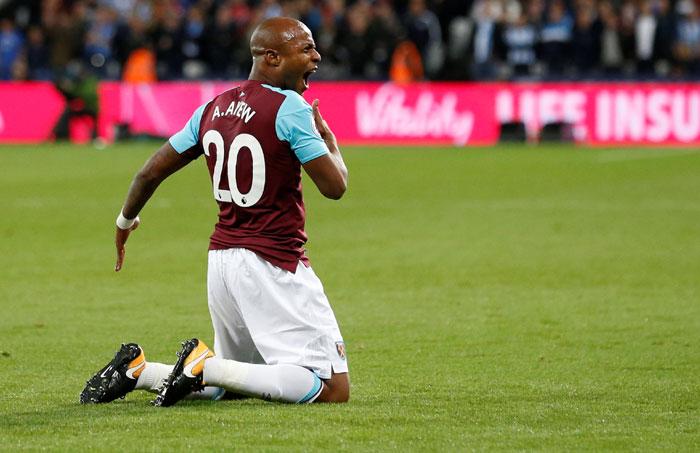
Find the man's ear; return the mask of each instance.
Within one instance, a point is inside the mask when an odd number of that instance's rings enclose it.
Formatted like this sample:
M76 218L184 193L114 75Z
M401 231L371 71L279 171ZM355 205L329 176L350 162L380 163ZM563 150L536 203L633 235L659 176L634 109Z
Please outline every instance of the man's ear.
M279 53L277 51L270 49L269 49L265 51L265 55L264 56L267 63L272 66L279 66L281 62Z

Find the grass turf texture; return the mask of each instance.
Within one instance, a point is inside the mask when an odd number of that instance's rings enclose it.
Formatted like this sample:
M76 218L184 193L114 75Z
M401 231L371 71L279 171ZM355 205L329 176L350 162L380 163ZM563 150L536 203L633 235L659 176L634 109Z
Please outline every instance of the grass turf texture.
M212 342L205 292L206 250L216 211L203 161L197 161L164 183L142 214L143 226L129 240L124 271L114 274L113 224L132 176L158 144L117 145L103 151L65 145L0 148L1 268L0 436L3 449L138 449L278 450L700 450L700 235L700 153L684 150L587 150L564 146L479 149L347 149L345 155L351 174L349 193L339 202L324 200L306 179L310 259L325 285L347 343L353 387L350 405L289 406L252 400L235 402L185 402L169 410L149 407L150 394L138 392L109 405L81 406L76 401L85 380L111 357L121 341L139 341L152 361L173 362L181 340L193 336Z

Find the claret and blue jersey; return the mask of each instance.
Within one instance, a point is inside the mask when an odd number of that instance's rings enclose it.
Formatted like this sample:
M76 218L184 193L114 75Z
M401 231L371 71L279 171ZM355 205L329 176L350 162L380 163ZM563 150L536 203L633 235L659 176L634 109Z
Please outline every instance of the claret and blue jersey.
M303 247L307 239L304 229L305 213L301 189L301 165L329 153L328 148L316 129L311 107L298 93L249 80L230 90L223 93L196 110L183 129L171 137L169 142L178 153L186 153L194 157L204 153L212 181L213 195L220 205L219 218L210 242L210 250L242 247L251 250L278 267L295 272L299 262L307 263Z

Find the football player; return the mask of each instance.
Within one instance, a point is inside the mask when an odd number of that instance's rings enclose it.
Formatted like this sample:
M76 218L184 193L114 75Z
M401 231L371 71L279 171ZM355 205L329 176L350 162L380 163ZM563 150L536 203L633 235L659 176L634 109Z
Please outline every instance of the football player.
M209 309L214 329L214 351L197 338L184 342L175 366L146 361L142 347L133 343L123 344L112 360L92 377L79 397L82 403L110 402L137 388L157 392L155 406L170 406L191 394L219 400L226 391L269 400L296 403L325 402L346 402L349 397L348 367L343 339L321 284L305 255L305 212L301 188L301 166L325 197L339 200L346 190L348 174L334 135L319 112L318 99L310 106L301 95L321 60L310 31L303 23L290 18L272 18L261 23L250 38L253 66L248 80L199 107L181 131L172 136L146 163L133 180L117 222L116 237L117 259L115 271L122 269L127 238L140 225L138 214L162 181L203 154L212 180L212 194L219 206L219 217L209 245L207 285Z

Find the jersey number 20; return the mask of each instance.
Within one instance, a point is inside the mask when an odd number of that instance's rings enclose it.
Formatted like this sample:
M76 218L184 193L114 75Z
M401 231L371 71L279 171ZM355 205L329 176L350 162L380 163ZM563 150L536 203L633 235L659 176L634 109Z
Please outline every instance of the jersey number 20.
M227 167L227 176L230 190L219 189L223 170L225 146L223 136L216 130L212 129L205 133L203 139L204 155L209 156L209 146L214 144L216 152L216 160L213 175L213 193L216 200L224 202L233 202L240 207L249 207L258 202L262 196L265 183L265 159L260 142L252 135L245 133L236 136L230 146ZM239 152L244 147L249 149L252 157L252 180L250 190L244 194L239 191L236 179L236 169Z

